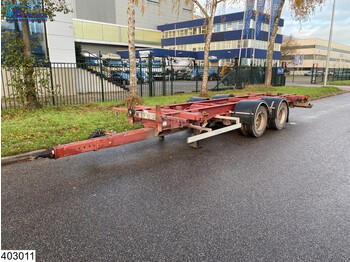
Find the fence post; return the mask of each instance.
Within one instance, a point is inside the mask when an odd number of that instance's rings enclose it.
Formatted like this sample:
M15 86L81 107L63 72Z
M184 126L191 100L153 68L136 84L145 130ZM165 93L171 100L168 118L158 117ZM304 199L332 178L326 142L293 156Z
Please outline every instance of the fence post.
M52 65L50 60L49 62L50 78L51 91L52 95L52 102L54 106L55 104L55 94L53 84L52 69Z
M325 72L324 70L324 73L322 75L322 81L320 82L324 82ZM328 72L328 74L329 74L329 73ZM328 78L328 77L327 76L327 78Z
M235 77L235 88L232 89L239 89L237 87L239 86L238 79L238 75L240 70L239 67L241 66L238 65L236 66L235 67L235 72L236 70Z
M250 73L250 83L252 84L256 84L254 83L253 72L253 65L251 65L250 70L251 68Z
M142 98L143 94L143 89L142 91L143 87L143 76L142 72L143 74L142 69L141 58L140 57L139 62L140 70L139 68L140 72L140 95Z
M174 72L173 65L171 62L171 95L173 95L173 91L174 77Z
M196 75L195 80L196 78L196 92L198 92L198 67L196 63L195 65Z
M216 76L217 83L216 88L218 92L219 88L220 76L219 77L220 73L220 68L218 65L217 72L217 78Z
M104 99L104 90L103 75L102 59L100 57L101 57L101 53L99 50L99 56L100 60L99 59L100 65L100 74L101 86L102 98L102 102L106 101Z
M152 97L153 95L153 82L152 65L152 56L150 53L148 56L148 63L149 79L149 97Z
M165 66L165 58L163 55L162 60L162 84L163 96L167 95L166 94L166 81Z

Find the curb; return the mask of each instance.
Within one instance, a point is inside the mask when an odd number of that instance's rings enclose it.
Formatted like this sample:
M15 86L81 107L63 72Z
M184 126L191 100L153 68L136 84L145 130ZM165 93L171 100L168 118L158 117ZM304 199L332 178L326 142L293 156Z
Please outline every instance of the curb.
M350 93L350 91L345 91L345 90L342 92L340 92L328 95L315 98L311 99L311 101L319 100L322 99L335 96L340 95L347 93Z
M40 156L41 155L47 152L47 149L41 149L43 150L38 150L25 153L17 155L5 157L1 157L1 165L6 165L14 163L21 162L25 161L34 160Z

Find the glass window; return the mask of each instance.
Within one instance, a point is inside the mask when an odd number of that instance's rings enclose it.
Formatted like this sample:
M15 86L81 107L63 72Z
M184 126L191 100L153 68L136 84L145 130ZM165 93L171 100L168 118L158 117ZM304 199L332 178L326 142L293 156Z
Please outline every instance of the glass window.
M232 49L236 49L237 47L237 41L231 41L231 47Z
M238 30L241 30L243 27L243 21L239 21L238 24Z
M196 35L197 34L197 30L198 28L197 27L193 27L193 35Z
M232 30L237 30L238 28L238 23L237 22L233 22L232 25Z
M226 25L226 30L228 31L232 31L233 29L233 22L228 22Z
M227 30L226 27L227 29L227 24L225 23L224 23L221 25L222 31L226 31Z

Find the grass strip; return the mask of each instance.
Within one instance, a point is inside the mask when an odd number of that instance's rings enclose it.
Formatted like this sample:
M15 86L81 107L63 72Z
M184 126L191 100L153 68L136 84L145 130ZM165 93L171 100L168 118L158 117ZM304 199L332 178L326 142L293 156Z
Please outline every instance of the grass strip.
M350 86L350 80L346 80L342 81L334 81L328 82L328 85L335 85L346 86Z

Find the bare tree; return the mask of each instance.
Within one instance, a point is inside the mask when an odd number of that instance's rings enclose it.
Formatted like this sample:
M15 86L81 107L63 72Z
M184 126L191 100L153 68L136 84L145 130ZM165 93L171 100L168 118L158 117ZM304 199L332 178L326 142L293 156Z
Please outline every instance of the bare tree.
M273 24L270 25L274 27L273 28L272 33L270 37L267 52L267 65L265 77L265 83L266 87L271 85L272 73L272 66L274 49L275 41L277 35L278 27L283 7L285 3L285 0L281 0L279 5L278 8L276 17Z
M128 106L132 107L136 104L137 100L137 78L136 65L135 44L135 10L134 8L135 4L135 0L128 0L128 8L127 12L128 16L128 44L129 58L130 80L130 89L129 96L127 99L129 103L129 105Z
M282 61L290 60L290 57L295 54L296 47L295 38L292 36L294 35L290 35L286 37L284 37L281 47L281 57Z
M214 21L215 15L217 8L218 4L222 2L226 2L226 0L207 0L203 1L197 0L185 0L185 4L187 5L191 3L198 8L204 17L204 25L203 25L205 29L204 33L205 37L204 54L204 66L203 79L199 96L205 97L208 96L208 86L207 88L208 81L209 59L210 44L212 36L212 32ZM179 11L179 6L181 1L177 0L173 0L174 4ZM231 0L231 2L235 2L235 0Z
M322 5L326 0L289 0L290 6L290 10L294 19L300 22L306 21L310 18L308 17L315 12L316 7ZM273 29L270 38L268 46L267 55L267 65L265 77L265 85L270 87L272 76L272 64L274 48L275 41L278 29L278 26L283 8L286 0L280 0L277 11L277 14L273 24L272 23ZM270 0L275 2L277 0Z

